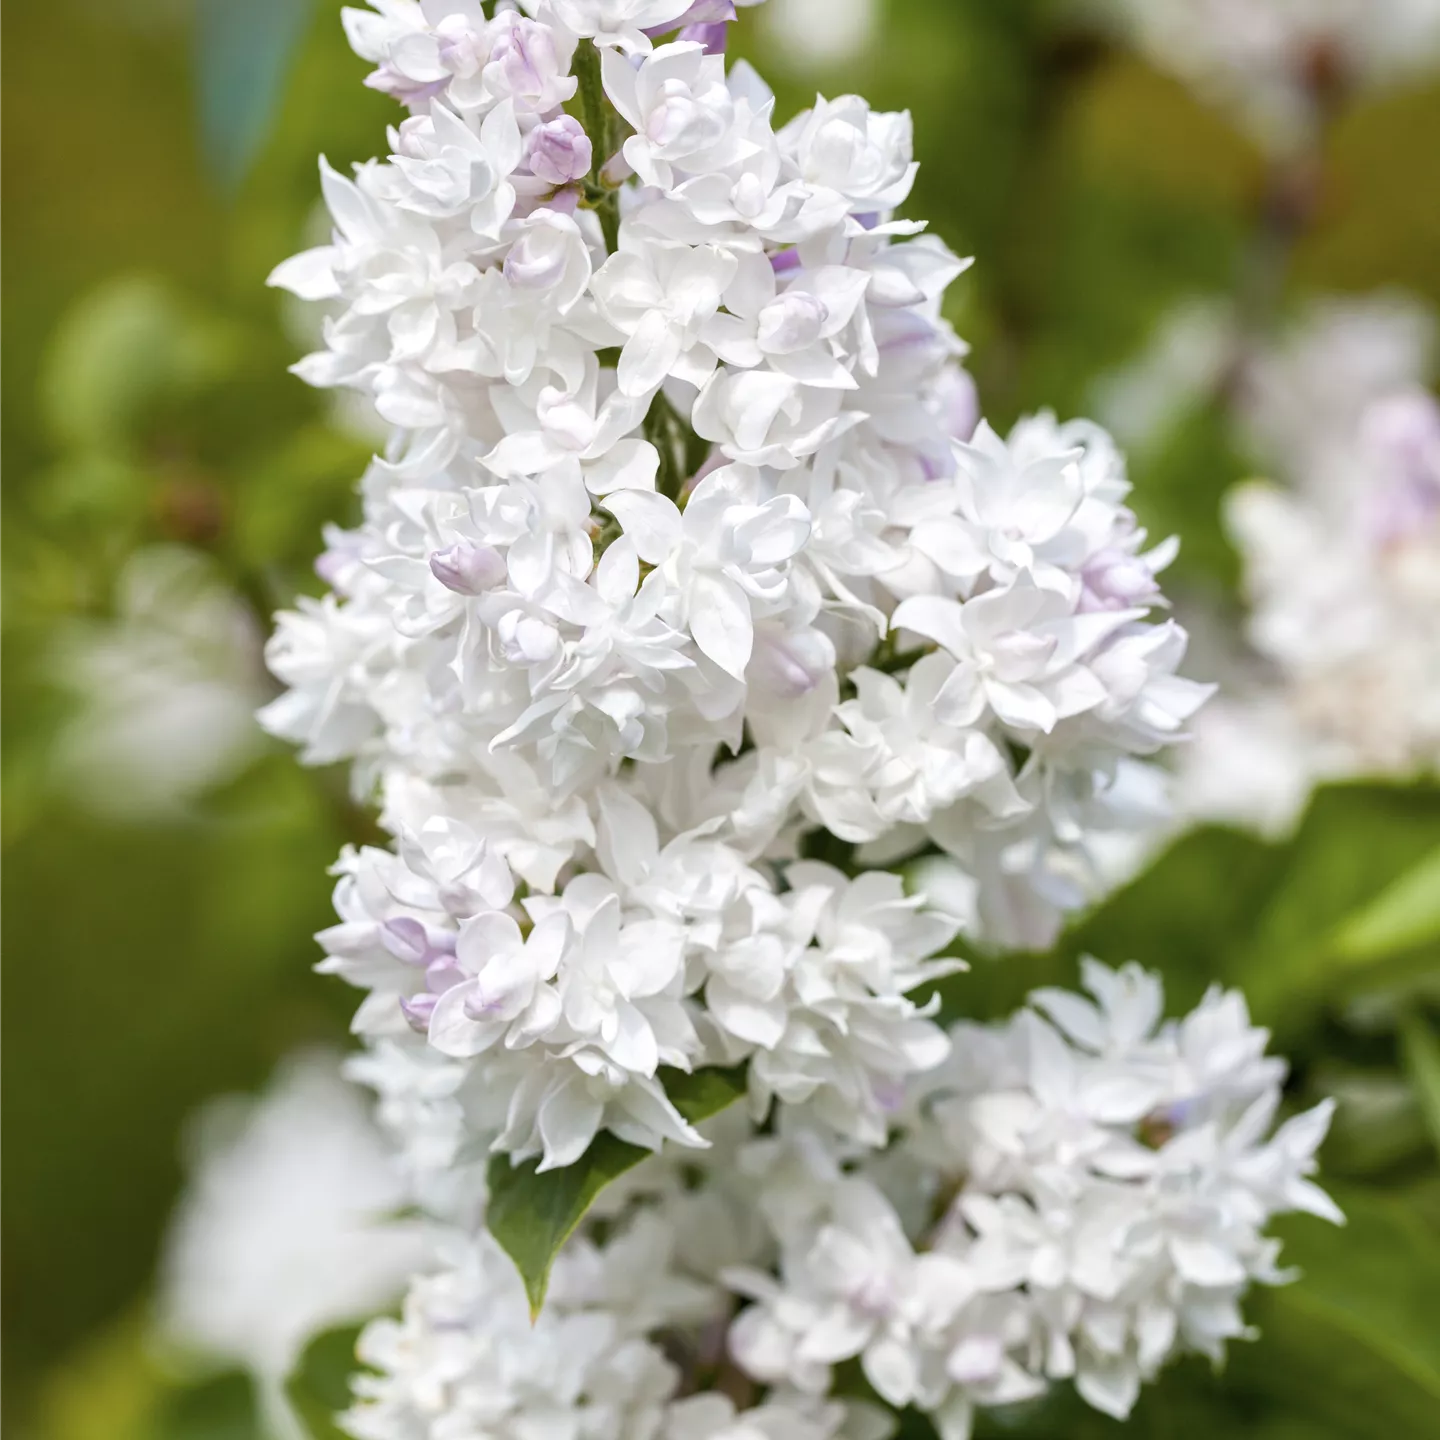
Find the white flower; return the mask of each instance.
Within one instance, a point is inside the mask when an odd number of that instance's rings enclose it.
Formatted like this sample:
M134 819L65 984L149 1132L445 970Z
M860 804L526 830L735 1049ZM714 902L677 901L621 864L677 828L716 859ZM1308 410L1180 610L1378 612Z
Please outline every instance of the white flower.
M596 273L593 290L602 315L626 338L616 373L621 394L648 397L669 375L701 386L715 369L715 356L702 339L705 324L714 316L736 271L735 257L714 245L691 246L646 238L628 226L622 233L620 250Z
M608 508L617 515L641 558L667 576L681 602L680 621L689 628L699 649L728 675L742 679L752 654L754 617L780 610L788 593L787 565L802 549L809 530L809 517L796 497L782 494L758 504L749 492L743 475L722 470L707 477L692 493L683 513L663 495L634 491L615 492L605 500Z
M340 1419L344 1429L359 1440L443 1440L482 1433L498 1440L522 1440L540 1434L583 1434L596 1440L638 1440L659 1434L663 1411L677 1383L674 1368L629 1315L586 1293L587 1253L570 1251L557 1266L552 1302L532 1327L524 1293L513 1264L488 1235L475 1240L456 1235L449 1243L446 1266L413 1282L401 1319L375 1319L364 1331L356 1349L367 1370L354 1378L355 1403Z
M546 117L575 95L578 83L570 71L575 47L574 32L522 18L515 10L499 10L489 26L487 59L480 76L485 100L513 100L517 111ZM464 109L468 94L458 94L452 84L451 97Z
M733 1401L717 1392L690 1396L673 1404L667 1413L663 1440L837 1440L842 1435L855 1435L847 1405L836 1402L824 1403L805 1397L772 1399L760 1406L738 1412ZM876 1439L887 1432L876 1427L868 1433Z
M790 376L768 369L729 370L721 367L704 384L691 418L698 435L717 443L726 457L747 465L786 470L797 467L848 426L858 422L858 414L841 415L836 391L811 387Z
M304 1433L284 1394L284 1381L309 1340L330 1327L367 1317L399 1296L408 1277L428 1256L427 1240L416 1225L387 1223L386 1216L405 1202L402 1180L355 1090L338 1077L336 1057L318 1053L288 1061L266 1094L254 1102L222 1100L201 1115L191 1180L171 1223L160 1279L158 1324L165 1342L192 1356L249 1369L260 1384L268 1419L286 1439Z
M645 31L677 23L691 5L691 0L526 0L527 7L573 34L604 48L616 47L628 53L649 53L653 47Z
M861 97L850 95L831 101L819 99L813 110L804 112L777 134L782 150L806 185L842 196L852 214L890 212L909 195L918 167L912 160L912 127L909 112L875 113Z
M813 744L808 795L817 815L833 833L850 840L875 840L897 825L922 823L971 794L999 817L1021 813L1026 807L1014 786L1007 758L983 730L947 724L938 713L937 698L956 669L950 657L937 653L923 657L901 681L877 671L862 668L852 673L858 696L840 705L835 712L844 730L830 730Z
M476 130L466 120L434 101L427 115L410 117L394 133L396 150L390 166L372 173L374 195L404 210L434 219L451 218L465 219L476 235L496 242L515 205L515 190L509 179L521 160L521 137L512 105L505 104L491 111Z
M621 116L636 131L621 147L625 160L645 184L669 191L676 185L676 167L689 174L707 174L724 168L741 157L741 143L735 121L734 102L726 82L724 55L708 55L700 44L687 41L662 45L634 67L616 51L607 51L602 59L605 91Z
M181 813L190 799L240 770L256 749L253 710L262 696L258 656L260 638L251 616L200 555L176 547L151 547L133 553L119 579L114 620L75 624L60 640L54 666L56 679L79 703L57 738L56 762L64 785L86 809L125 816Z
M1077 715L1104 702L1106 693L1096 674L1082 663L1081 656L1135 616L1135 611L1076 618L1064 598L1041 588L1026 573L1003 589L993 590L963 603L929 597L912 597L897 607L891 623L899 631L909 630L940 643L958 663L936 696L936 715L957 727L976 723L988 711L1009 729L1021 734L1052 731L1061 719Z
M871 279L864 271L843 266L826 266L813 273L798 272L781 291L772 261L763 255L742 256L737 280L726 297L727 313L716 315L706 328L705 339L727 365L748 369L765 364L778 373L821 388L854 389L857 384L845 362L851 358L842 337L854 319Z
M780 1243L779 1277L739 1267L726 1280L753 1303L732 1326L732 1353L753 1376L823 1394L833 1364L857 1357L878 1394L895 1406L916 1405L948 1436L967 1436L974 1409L1035 1398L1052 1382L1072 1380L1087 1402L1117 1417L1127 1414L1141 1387L1180 1349L1196 1349L1218 1362L1226 1340L1246 1333L1239 1305L1250 1283L1281 1283L1276 1244L1261 1233L1273 1215L1292 1209L1341 1218L1310 1177L1331 1110L1327 1103L1272 1130L1284 1067L1262 1057L1265 1035L1251 1028L1236 997L1214 993L1180 1025L1162 1024L1160 983L1132 965L1116 972L1086 961L1085 982L1095 1000L1052 989L1034 997L1060 1028L1027 1011L1001 1027L957 1026L949 1063L913 1082L899 1122L906 1134L898 1151L869 1162L815 1132L758 1142L745 1160L761 1185L760 1205ZM905 1196L908 1220L891 1204L881 1187Z
M787 1254L779 1285L765 1277L742 1272L729 1277L735 1289L762 1302L742 1314L731 1331L731 1349L742 1366L761 1381L791 1384L811 1393L824 1393L833 1364L858 1356L868 1381L885 1401L899 1409L947 1389L943 1372L923 1362L921 1353L935 1343L931 1337L968 1298L974 1284L961 1265L942 1255L915 1255L892 1208L872 1185L851 1179L838 1184L829 1199L830 1220L804 1249Z

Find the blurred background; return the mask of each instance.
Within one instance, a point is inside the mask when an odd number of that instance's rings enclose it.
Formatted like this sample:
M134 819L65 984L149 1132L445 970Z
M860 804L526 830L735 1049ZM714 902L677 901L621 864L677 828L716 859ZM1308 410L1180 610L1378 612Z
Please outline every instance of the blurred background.
M310 972L337 849L374 833L339 774L305 771L249 722L271 692L260 653L271 611L322 586L310 569L323 523L352 515L352 488L376 442L367 422L287 374L310 324L263 284L269 269L318 233L316 155L342 168L383 149L392 103L365 87L331 0L53 0L4 10L4 909L4 1423L15 1440L240 1440L247 1432L195 1408L163 1419L148 1333L157 1256L186 1168L188 1119L208 1096L257 1089L297 1047L343 1044L351 996ZM1341 1097L1325 1165L1352 1223L1342 1235L1295 1234L1306 1287L1256 1299L1264 1344L1239 1349L1224 1377L1186 1364L1144 1400L1131 1428L1142 1435L1423 1436L1440 1429L1440 798L1434 785L1440 668L1386 698L1386 715L1429 709L1431 726L1371 754L1354 740L1302 766L1294 727L1264 732L1285 668L1243 638L1256 587L1226 494L1258 474L1311 497L1368 402L1433 386L1433 318L1440 309L1440 74L1390 9L1424 19L1425 4L1163 0L773 0L738 26L738 46L778 89L780 115L846 89L914 115L920 178L908 209L978 264L952 291L985 413L999 429L1041 404L1105 421L1130 449L1135 508L1154 534L1184 537L1168 587L1197 636L1189 671L1243 700L1186 785L1191 824L1050 955L987 959L973 975L973 1013L1002 1015L1040 980L1072 983L1077 952L1160 967L1179 1006L1214 979L1241 985L1295 1067L1295 1095ZM1054 1410L995 1421L996 1433L1077 1436L1119 1430L1099 1416ZM1440 635L1434 585L1415 591L1416 623Z

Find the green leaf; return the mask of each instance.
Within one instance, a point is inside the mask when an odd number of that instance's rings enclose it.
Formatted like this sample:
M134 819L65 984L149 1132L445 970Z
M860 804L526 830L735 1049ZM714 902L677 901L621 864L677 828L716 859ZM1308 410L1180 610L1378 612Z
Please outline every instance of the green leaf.
M155 1440L260 1440L264 1432L258 1412L253 1384L249 1376L240 1372L232 1372L173 1392L161 1406L154 1425Z
M287 1398L302 1421L311 1440L348 1440L335 1422L335 1416L347 1408L351 1400L350 1378L358 1367L356 1345L362 1326L351 1325L324 1332L311 1341L286 1383Z
M522 1275L533 1318L541 1312L554 1259L605 1186L644 1160L651 1152L602 1131L574 1165L540 1174L536 1159L512 1166L507 1156L496 1155L487 1169L489 1187L488 1226L497 1241L513 1260ZM745 1067L731 1069L707 1068L689 1074L664 1068L661 1073L667 1095L685 1119L695 1124L719 1112L745 1092Z
M1337 1228L1303 1216L1290 1218L1275 1227L1285 1240L1285 1259L1302 1270L1298 1282L1255 1297L1251 1308L1262 1337L1256 1345L1233 1347L1228 1381L1267 1398L1292 1419L1309 1418L1317 1433L1403 1440L1431 1436L1440 1410L1440 1325L1436 1324L1436 1297L1440 1295L1440 1242L1409 1206L1380 1192L1356 1189L1335 1194L1347 1217L1346 1227Z
M1440 942L1440 847L1437 847L1342 925L1335 941L1336 955L1348 961L1363 962L1396 954Z
M1224 956L1221 978L1244 989L1257 1020L1278 1030L1283 1044L1308 1022L1319 1006L1384 978L1379 966L1390 956L1341 952L1335 943L1357 913L1363 913L1402 875L1440 846L1440 789L1431 784L1400 786L1360 784L1328 787L1317 792L1293 840L1285 849L1284 873L1244 945Z
M1133 959L1163 976L1171 1009L1190 1008L1222 971L1225 957L1246 944L1285 867L1283 850L1247 832L1210 825L1182 835L1142 873L1079 921L1049 953L967 954L971 969L941 981L942 1019L1000 1020L1024 1004L1029 993L1040 986L1076 986L1079 956L1090 954L1112 965Z
M313 0L246 0L242 5L229 0L201 0L197 28L197 55L199 120L205 157L225 188L232 189L240 183L264 140L271 119L279 103L286 74L295 51L309 26Z
M1411 1012L1402 1016L1400 1026L1401 1047L1406 1069L1413 1085L1429 1130L1437 1148L1440 1149L1440 1041L1431 1025L1419 1014Z

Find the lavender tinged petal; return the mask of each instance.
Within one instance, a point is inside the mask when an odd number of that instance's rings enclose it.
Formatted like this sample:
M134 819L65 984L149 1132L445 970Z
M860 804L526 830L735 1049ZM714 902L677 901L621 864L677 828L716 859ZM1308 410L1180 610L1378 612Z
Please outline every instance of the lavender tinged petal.
M725 22L706 22L685 27L677 37L679 41L702 44L709 55L723 55L726 51L728 28Z

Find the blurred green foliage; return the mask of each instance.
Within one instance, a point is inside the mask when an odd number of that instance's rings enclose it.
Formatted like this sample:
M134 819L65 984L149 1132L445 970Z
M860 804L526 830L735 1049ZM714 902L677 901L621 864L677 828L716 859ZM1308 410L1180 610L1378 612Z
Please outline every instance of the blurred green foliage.
M75 621L110 614L126 560L144 545L179 542L205 552L260 617L307 587L321 521L346 516L368 447L284 369L301 349L293 315L262 281L313 230L318 152L341 168L379 149L392 106L360 84L365 67L345 50L334 0L51 0L4 9L4 237L9 275L4 333L4 885L9 963L5 1016L5 1419L20 1440L240 1440L254 1433L253 1396L234 1376L179 1392L148 1357L143 1338L145 1285L178 1181L177 1128L204 1095L256 1083L298 1040L342 1035L350 997L310 975L310 934L328 918L326 867L343 841L368 833L337 776L305 774L273 748L181 817L128 824L91 815L58 781L53 745L75 702L55 680L56 649ZM1440 961L1440 792L1356 785L1320 793L1293 839L1273 844L1215 827L1186 836L1047 956L980 957L949 991L958 1013L1002 1015L1035 983L1072 981L1080 952L1160 967L1178 1007L1216 980L1241 985L1293 1061L1296 1102L1333 1092L1342 1102L1325 1160L1352 1220L1343 1232L1300 1219L1287 1235L1306 1282L1255 1300L1261 1343L1237 1347L1223 1376L1187 1362L1144 1398L1129 1432L1146 1440L1213 1433L1266 1440L1432 1435L1440 1409L1440 1060L1435 1023ZM742 29L742 47L778 87L781 113L847 88L915 114L920 177L912 209L976 264L952 299L988 412L1000 426L1039 403L1069 414L1085 409L1097 375L1136 353L1165 309L1189 296L1239 293L1253 259L1268 180L1264 161L1239 133L1175 82L1077 29L1058 0L888 0L883 41L838 73L810 74ZM1431 82L1370 100L1343 115L1328 138L1320 194L1272 306L1318 291L1401 286L1440 306L1440 86ZM1233 603L1235 564L1218 521L1218 497L1247 471L1216 402L1187 413L1132 467L1142 521L1186 541L1176 579L1220 607ZM1118 1434L1120 1428L1064 1397L985 1420L985 1433L1022 1440ZM336 1404L335 1344L312 1406Z

